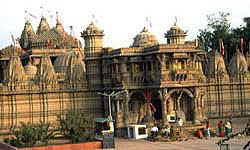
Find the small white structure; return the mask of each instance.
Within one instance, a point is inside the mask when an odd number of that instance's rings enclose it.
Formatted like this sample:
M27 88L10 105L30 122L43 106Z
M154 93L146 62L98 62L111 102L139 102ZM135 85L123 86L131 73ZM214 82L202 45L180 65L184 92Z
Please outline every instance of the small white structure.
M146 125L128 125L128 138L132 138L139 139L147 138L148 136L146 128Z
M176 116L174 115L167 115L167 118L168 122L172 123L176 122Z

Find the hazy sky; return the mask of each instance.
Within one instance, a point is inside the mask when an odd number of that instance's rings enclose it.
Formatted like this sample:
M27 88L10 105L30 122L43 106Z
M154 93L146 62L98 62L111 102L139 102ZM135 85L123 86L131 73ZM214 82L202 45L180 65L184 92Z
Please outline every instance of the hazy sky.
M250 16L250 0L170 0L90 0L12 0L2 0L0 8L0 17L1 21L0 26L0 49L11 44L11 33L16 37L14 38L20 37L25 21L25 10L38 17L35 19L31 17L30 18L33 28L36 31L41 15L41 11L40 7L43 6L44 10L43 14L47 19L50 25L50 27L55 25L56 10L59 12L59 18L63 24L66 31L69 32L69 26L72 25L76 37L80 39L80 34L88 25L93 19L96 23L98 27L104 30L104 46L116 48L121 47L129 47L133 42L133 38L142 30L144 26L148 27L150 32L154 33L157 37L160 43L166 43L166 39L164 38L164 34L173 24L176 16L178 21L176 25L180 26L183 30L188 30L188 35L187 39L191 40L195 39L198 33L199 29L206 27L206 15L213 13L217 13L220 11L231 13L229 20L232 24L232 26L239 26L244 23L242 18ZM146 20L147 16L151 22L152 26L151 28ZM51 19L49 13L48 15L47 10L52 12L53 18ZM98 22L95 21L92 16L94 14Z

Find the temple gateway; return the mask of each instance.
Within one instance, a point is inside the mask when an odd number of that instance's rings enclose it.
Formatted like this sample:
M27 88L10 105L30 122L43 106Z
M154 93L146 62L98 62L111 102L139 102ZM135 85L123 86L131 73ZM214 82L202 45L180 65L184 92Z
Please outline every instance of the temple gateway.
M0 53L0 126L1 131L18 126L21 121L35 123L40 121L55 123L57 115L64 115L69 111L79 111L91 117L107 117L109 113L108 97L100 96L98 92L110 93L114 91L127 90L122 94L112 97L111 106L111 111L117 131L131 124L142 124L152 125L154 120L161 120L164 124L168 124L167 115L178 115L185 121L189 121L198 124L208 118L230 116L244 116L250 114L250 55L244 56L241 52L236 51L230 62L226 62L221 54L215 50L209 53L201 49L196 41L185 41L187 33L175 24L165 33L166 43L159 43L156 36L145 27L136 35L130 47L114 49L103 46L104 31L98 28L94 23L90 23L86 29L81 32L81 36L84 40L84 49L82 43L72 35L65 32L62 23L57 19L56 27L50 28L46 18L42 17L39 25L35 33L30 22L26 22L19 40L20 46L12 45L2 49Z

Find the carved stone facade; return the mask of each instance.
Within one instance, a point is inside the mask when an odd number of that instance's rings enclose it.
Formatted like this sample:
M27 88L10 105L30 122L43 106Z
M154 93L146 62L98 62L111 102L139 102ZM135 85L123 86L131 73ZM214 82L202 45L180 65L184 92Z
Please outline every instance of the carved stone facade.
M91 117L106 117L109 113L108 99L97 94L99 92L109 93L113 91L125 90L128 92L112 98L111 112L117 128L123 128L130 124L146 124L150 126L157 120L162 120L164 124L168 124L167 115L176 115L184 120L198 124L209 117L237 115L245 115L250 113L250 101L249 97L250 83L249 69L250 63L249 55L245 56L237 52L228 65L226 66L222 55L215 51L206 54L195 41L184 41L187 33L175 24L165 35L168 42L164 44L159 44L157 38L145 28L135 36L132 46L125 48L112 49L103 47L103 40L104 32L92 23L81 33L85 44L83 53L80 43L76 44L72 41L73 37L65 32L61 23L57 20L56 28L50 28L43 17L35 34L30 23L26 23L20 41L22 47L24 51L12 46L5 48L0 54L0 82L0 128L4 129L18 125L20 121L33 122L43 121L56 122L56 115L63 115L68 111L80 111Z

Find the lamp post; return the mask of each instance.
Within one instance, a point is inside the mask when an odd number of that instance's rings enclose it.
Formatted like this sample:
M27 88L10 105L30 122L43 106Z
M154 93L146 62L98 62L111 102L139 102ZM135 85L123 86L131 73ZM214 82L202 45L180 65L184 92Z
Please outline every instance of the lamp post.
M127 90L121 90L123 91L119 91L117 92L113 91L109 94L108 94L104 92L105 93L98 92L99 95L106 96L109 98L109 114L108 118L111 122L112 121L111 108L111 97L114 97L125 92L127 92Z

